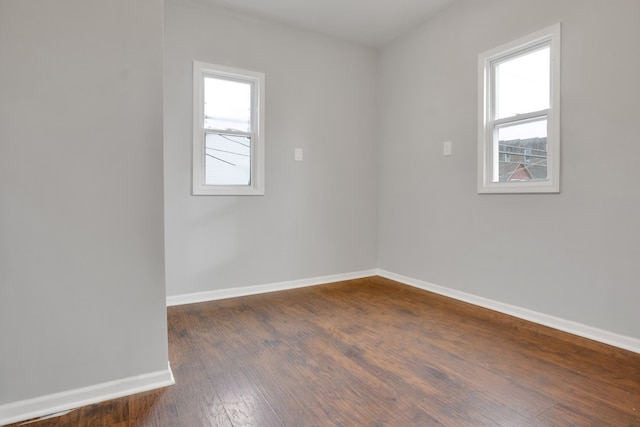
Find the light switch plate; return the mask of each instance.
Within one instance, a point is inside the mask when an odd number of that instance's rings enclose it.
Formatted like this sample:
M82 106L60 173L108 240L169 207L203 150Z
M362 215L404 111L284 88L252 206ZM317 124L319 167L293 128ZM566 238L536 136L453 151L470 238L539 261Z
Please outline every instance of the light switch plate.
M450 141L445 141L443 144L443 155L446 156L451 156L452 154L452 142Z

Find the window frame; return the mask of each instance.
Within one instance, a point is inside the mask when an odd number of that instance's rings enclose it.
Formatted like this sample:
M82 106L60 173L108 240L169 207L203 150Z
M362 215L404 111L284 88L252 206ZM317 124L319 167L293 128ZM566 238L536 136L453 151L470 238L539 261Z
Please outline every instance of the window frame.
M192 155L192 195L264 195L265 189L265 95L265 77L263 73L196 61L193 61L193 132ZM251 179L249 185L207 185L205 177L206 170L205 139L207 133L220 133L221 129L206 129L204 125L204 80L207 77L251 84L251 98L252 102L251 121L251 128L249 132L233 132L239 135L245 134L251 138L251 164L250 173Z
M556 24L480 54L478 61L478 174L477 193L560 193L560 69L561 47L561 23ZM496 102L494 64L518 57L536 50L545 45L550 46L550 107L546 109L500 119L494 118ZM499 182L495 182L496 171L499 166L496 142L498 127L523 122L539 120L546 117L547 122L547 180Z

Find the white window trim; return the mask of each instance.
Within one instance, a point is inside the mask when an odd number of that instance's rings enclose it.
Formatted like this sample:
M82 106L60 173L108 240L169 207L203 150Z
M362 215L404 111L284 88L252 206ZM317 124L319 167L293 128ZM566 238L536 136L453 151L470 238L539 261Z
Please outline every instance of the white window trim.
M201 62L193 61L193 118L192 171L192 195L264 195L265 189L265 95L265 77L264 73L250 71ZM205 132L203 120L204 114L204 76L210 76L252 83L253 89L251 131L252 136L251 147L251 185L205 185Z
M561 47L561 24L554 25L490 50L479 55L478 70L478 193L560 193L560 69ZM550 109L519 116L518 120L531 119L546 115L548 120L547 151L547 164L548 180L540 181L493 182L494 157L493 136L494 128L493 123L498 124L499 120L490 122L489 118L492 106L491 96L492 87L490 67L492 62L526 50L545 42L549 42L551 47L551 78L550 82L551 98L551 104Z

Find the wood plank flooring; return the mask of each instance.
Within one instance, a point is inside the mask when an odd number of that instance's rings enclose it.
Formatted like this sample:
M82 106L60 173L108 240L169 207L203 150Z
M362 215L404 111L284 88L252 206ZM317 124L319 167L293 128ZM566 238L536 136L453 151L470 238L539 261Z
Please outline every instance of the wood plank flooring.
M168 308L170 361L177 384L171 387L81 408L63 416L32 423L28 427L95 426L131 427L136 426L260 426L558 426L640 426L640 355L577 337L377 277L300 289Z

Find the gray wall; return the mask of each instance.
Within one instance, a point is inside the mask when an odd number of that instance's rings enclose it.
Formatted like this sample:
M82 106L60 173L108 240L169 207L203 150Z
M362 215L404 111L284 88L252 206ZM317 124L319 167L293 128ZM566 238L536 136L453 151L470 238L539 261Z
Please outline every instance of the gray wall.
M239 16L202 4L185 0L168 0L165 4L165 221L167 292L169 296L219 289L270 283L371 269L376 265L375 245L376 235L375 128L376 51L315 34ZM192 60L264 72L266 77L266 196L190 196L192 125ZM304 148L304 162L294 162L294 147Z
M386 47L380 54L379 201L379 268L403 275L640 339L639 284L640 193L638 185L640 94L640 58L638 54L640 2L629 0L547 0L525 1L499 0L462 0L407 36ZM562 121L561 193L557 195L476 195L477 54L560 21L563 35L561 107ZM453 157L442 157L442 142L453 140Z
M125 0L1 0L0 9L0 277L0 404L168 369L163 251L162 134L162 2L158 0L131 1Z
M637 56L639 3L631 0L460 1L428 23L376 54L374 50L232 14L184 0L166 3L165 123L166 225L168 295L289 280L379 267L393 272L634 337L640 337L637 247L640 206L637 178L640 61ZM167 359L163 253L162 134L162 5L160 1L4 0L0 1L0 283L0 404L165 369ZM562 138L562 192L558 195L476 195L476 110L478 53L558 21L563 21ZM267 194L263 197L190 197L191 63L194 59L261 71L267 74ZM443 140L453 140L453 157L441 157ZM305 162L293 162L294 147L305 149Z

